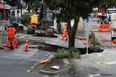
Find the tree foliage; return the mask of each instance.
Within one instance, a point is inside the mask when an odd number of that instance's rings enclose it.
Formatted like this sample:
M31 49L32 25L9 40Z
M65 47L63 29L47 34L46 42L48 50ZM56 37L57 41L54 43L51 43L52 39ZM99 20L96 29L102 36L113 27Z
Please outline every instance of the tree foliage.
M45 0L45 2L49 8L50 9L56 11L56 16L58 19L58 20L67 22L68 24L69 41L69 48L74 48L75 40L75 35L77 28L76 30L79 20L80 17L84 18L88 17L94 7L99 7L104 6L105 8L107 4L108 8L110 6L115 6L116 4L116 0ZM72 28L70 25L70 20L73 19L75 20L74 26ZM58 11L60 12L57 12Z
M98 0L97 6L100 7L107 7L105 6L110 7L115 7L116 5L116 0Z
M28 12L29 11L33 9L33 10L37 12L39 6L39 2L42 0L24 0L25 3L26 1L27 7Z
M92 9L96 2L93 1L95 0L72 0L74 1L70 0L45 0L45 1L50 9L55 10L60 10L60 13L58 15L59 18L64 21L68 21L68 20L73 18L73 19L77 20L78 18L78 17L82 16L83 18L87 17L92 10Z
M11 6L17 6L18 2L18 0L4 0L5 2Z

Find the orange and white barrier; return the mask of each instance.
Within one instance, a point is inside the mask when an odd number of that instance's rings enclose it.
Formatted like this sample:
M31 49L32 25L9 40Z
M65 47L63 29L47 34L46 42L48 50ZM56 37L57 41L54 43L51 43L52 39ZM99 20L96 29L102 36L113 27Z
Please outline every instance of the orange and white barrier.
M111 24L100 24L99 28L99 32L110 32L110 30Z

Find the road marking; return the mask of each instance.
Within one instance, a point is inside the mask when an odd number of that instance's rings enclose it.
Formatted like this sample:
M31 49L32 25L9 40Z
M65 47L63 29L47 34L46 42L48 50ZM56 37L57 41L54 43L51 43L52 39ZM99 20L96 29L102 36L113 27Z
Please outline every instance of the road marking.
M98 56L102 57L102 53L97 53L97 57Z
M100 65L106 66L116 64L116 61L96 61L94 62Z
M102 75L98 74L90 74L89 77L100 77Z
M28 72L28 73L32 71L30 70L25 71Z
M116 64L116 61L108 61L103 63L106 63L104 64L111 65Z
M106 64L102 61L95 61L95 63L97 63L99 65L103 66L107 66L107 64Z

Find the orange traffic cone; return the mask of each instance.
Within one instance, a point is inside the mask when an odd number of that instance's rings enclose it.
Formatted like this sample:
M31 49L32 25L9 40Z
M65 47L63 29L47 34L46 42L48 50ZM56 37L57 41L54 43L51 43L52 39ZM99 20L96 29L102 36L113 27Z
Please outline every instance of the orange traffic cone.
M26 52L30 51L29 50L28 40L27 39L25 44L24 51Z

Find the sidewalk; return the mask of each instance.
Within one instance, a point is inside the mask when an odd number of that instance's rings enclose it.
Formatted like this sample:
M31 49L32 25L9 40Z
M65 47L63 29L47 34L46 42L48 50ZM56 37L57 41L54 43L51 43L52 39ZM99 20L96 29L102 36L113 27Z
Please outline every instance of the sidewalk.
M81 56L83 57L79 60L76 60L76 62L79 67L79 71L82 71L80 72L85 71L82 73L86 73L87 76L84 77L116 77L116 50L115 52L116 49L105 49L104 52L100 53L96 53L84 55Z
M48 40L44 42L47 44L54 45L56 45L60 47L64 47L68 48L68 46L69 42L64 40L61 40L61 35L59 34L57 34L58 37L53 39L49 39L49 42ZM85 45L84 45L82 40L77 40L79 39L75 38L75 48L85 48L87 46Z
M44 43L52 45L56 45L62 47L68 47L68 41L64 41L66 40L62 41L60 38L60 36L61 35L57 34L58 37L57 38L43 37L38 37L31 35L19 33L15 36L17 36L20 42L21 41L25 42L26 38L27 39L31 42L33 41L37 43ZM78 48L85 48L85 45L83 45L83 42L76 39L75 40L75 47Z

